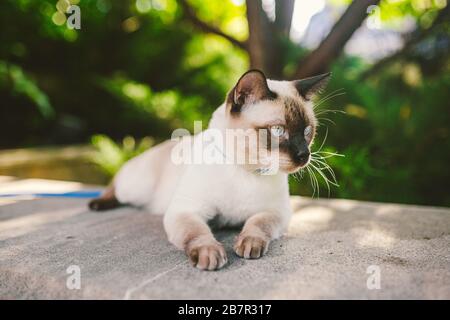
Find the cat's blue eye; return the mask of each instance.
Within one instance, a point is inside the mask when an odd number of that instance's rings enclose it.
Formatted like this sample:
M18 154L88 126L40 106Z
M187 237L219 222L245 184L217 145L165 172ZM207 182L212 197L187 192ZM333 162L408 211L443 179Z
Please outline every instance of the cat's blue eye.
M271 126L270 129L271 134L276 137L280 137L284 135L285 131L285 129L284 127L280 125L275 125L277 126Z
M304 135L305 137L309 137L312 131L312 127L311 126L307 126L304 131Z

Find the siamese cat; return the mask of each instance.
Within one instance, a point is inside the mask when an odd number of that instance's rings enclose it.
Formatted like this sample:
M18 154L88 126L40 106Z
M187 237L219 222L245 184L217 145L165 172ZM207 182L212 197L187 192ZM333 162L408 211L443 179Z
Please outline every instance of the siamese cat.
M147 208L151 213L164 214L164 227L170 242L186 253L192 265L203 270L214 270L222 268L227 262L227 255L222 244L216 240L208 224L212 219L220 225L243 225L242 230L235 240L233 249L237 256L248 259L257 259L265 254L271 241L281 236L286 230L291 214L288 184L288 175L308 165L310 158L310 147L315 136L317 123L311 100L316 93L325 87L330 77L329 73L301 80L291 81L268 80L260 70L250 70L241 76L227 96L225 101L213 114L207 130L197 135L176 140L172 139L156 146L127 162L119 171L113 181L100 198L92 200L88 206L93 210L107 210L124 204ZM173 161L175 152L183 143L193 147L195 153L196 145L204 146L205 133L212 131L225 134L227 130L241 130L238 139L245 139L248 133L263 132L265 137L258 136L256 143L235 148L235 153L247 156L258 147L254 161L233 162L199 163ZM227 157L228 149L218 148L220 156ZM276 161L276 171L272 169Z

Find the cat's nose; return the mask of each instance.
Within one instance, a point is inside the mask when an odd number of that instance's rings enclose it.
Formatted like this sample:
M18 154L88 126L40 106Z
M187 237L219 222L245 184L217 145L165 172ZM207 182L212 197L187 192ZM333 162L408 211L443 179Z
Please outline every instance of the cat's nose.
M309 150L300 150L296 155L296 159L299 164L302 165L306 164L308 162L310 155L310 154Z

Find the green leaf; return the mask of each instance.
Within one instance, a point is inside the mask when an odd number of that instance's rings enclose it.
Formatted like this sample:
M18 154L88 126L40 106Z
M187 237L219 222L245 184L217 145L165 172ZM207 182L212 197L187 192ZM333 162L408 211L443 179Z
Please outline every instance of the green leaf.
M11 86L12 91L16 94L23 95L30 99L38 108L39 112L46 118L54 117L54 110L51 105L47 96L35 83L27 73L19 66L0 60L0 86L6 87Z

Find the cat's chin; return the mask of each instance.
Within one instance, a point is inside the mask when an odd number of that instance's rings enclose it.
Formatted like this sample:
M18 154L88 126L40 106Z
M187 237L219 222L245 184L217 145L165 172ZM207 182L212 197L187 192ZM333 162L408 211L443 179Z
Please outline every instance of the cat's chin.
M284 172L285 173L290 174L294 174L307 166L309 162L303 165L293 165L280 167L280 170Z
M302 168L298 167L295 167L297 168L283 169L282 170L283 172L289 174L294 174L300 170Z

